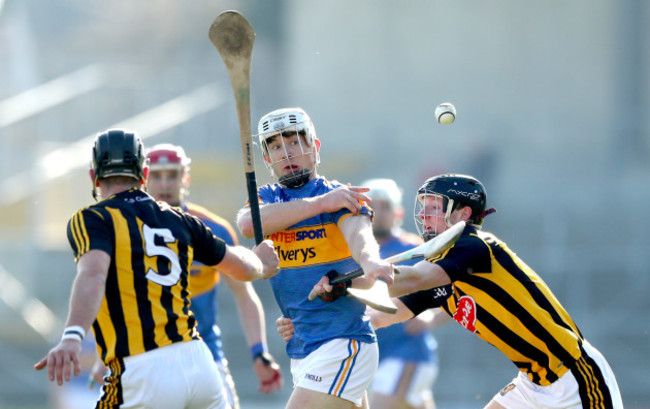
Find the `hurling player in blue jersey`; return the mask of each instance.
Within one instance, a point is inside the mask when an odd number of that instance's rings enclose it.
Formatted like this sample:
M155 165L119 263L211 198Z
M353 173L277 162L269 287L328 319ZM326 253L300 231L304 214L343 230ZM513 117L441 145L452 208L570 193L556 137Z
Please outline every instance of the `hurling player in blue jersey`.
M375 409L390 409L394 408L413 409L435 409L432 389L438 370L437 344L431 333L432 329L449 321L448 315L427 310L411 320L376 330L379 348L379 367L370 388L370 408ZM402 204L402 191L393 179L370 179L359 185L371 189L365 194L371 198L374 217L372 224L373 233L380 246L380 253L382 258L401 253L415 247L423 242L420 237L401 229L404 212ZM276 321L279 333L285 341L291 340L294 330L291 320L281 316ZM448 295L452 290L447 287ZM414 264L414 261L402 264Z
M239 408L239 400L222 346L221 331L218 325L218 290L223 280L234 295L240 319L251 353L253 368L260 382L260 391L270 393L281 388L283 382L278 365L267 350L264 313L260 299L250 283L235 280L210 266L195 262L191 266L190 277L191 309L196 317L199 333L209 348L224 380L229 402L233 409ZM206 209L185 199L189 193L190 175L190 159L181 146L169 144L159 144L150 148L147 153L150 169L147 187L148 192L156 199L181 208L186 212L199 218L211 229L214 234L230 245L238 244L237 236L230 223Z
M291 361L294 389L287 405L288 409L306 408L352 408L356 406L368 407L366 392L377 367L378 353L375 333L364 314L365 305L352 297L342 297L334 303L321 299L308 301L308 294L314 285L330 287L327 274L334 275L352 270L360 264L366 275L354 281L353 285L368 288L378 277L392 284L393 270L391 265L381 260L377 243L372 234L370 209L362 202L371 201L364 193L369 189L349 186L329 180L317 173L320 145L311 118L300 108L285 108L270 112L260 119L258 127L260 144L266 165L278 182L260 187L258 193L264 235L272 240L280 258L280 271L270 283L283 315L293 320L295 332L286 349ZM237 224L244 237L254 237L250 208L246 206L238 213Z

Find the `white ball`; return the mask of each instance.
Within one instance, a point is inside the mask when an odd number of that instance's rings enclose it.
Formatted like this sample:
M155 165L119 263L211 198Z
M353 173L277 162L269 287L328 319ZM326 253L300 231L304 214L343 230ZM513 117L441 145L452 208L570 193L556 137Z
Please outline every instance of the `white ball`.
M451 102L445 102L438 105L435 110L435 116L437 120L440 124L450 124L454 122L456 115L456 108Z

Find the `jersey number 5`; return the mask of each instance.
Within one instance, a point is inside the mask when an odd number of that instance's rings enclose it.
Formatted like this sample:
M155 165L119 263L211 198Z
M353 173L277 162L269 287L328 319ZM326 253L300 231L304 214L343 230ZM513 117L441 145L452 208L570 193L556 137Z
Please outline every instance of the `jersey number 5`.
M145 242L146 252L147 256L152 257L156 256L163 257L169 260L170 264L170 271L166 274L161 274L151 268L147 271L146 278L158 284L165 286L171 286L177 283L181 275L181 268L178 254L166 246L155 244L155 236L161 237L165 243L172 243L176 241L171 231L165 228L151 228L145 224L143 226L143 234Z

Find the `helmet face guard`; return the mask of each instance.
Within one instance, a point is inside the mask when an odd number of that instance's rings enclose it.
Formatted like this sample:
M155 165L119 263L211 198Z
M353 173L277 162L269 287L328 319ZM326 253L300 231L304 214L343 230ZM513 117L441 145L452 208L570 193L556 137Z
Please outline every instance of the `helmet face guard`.
M297 188L308 182L315 175L317 167L320 161L318 150L319 143L312 122L305 112L299 108L286 108L271 112L262 117L258 126L258 137L265 164L273 177L277 178L279 183L290 188ZM306 163L300 159L307 156L311 156L312 168L300 168L295 162ZM277 174L276 169L286 169L287 173Z
M415 202L414 215L416 228L423 240L428 241L444 231L452 225L450 218L455 206L454 200L445 195L433 193L418 193Z
M436 198L439 203L440 209L444 214L446 227L451 227L450 216L454 210L467 206L472 210L468 222L478 227L482 224L484 217L496 210L492 209L486 210L486 193L485 189L479 180L470 176L459 174L443 174L428 179L418 191L414 215L418 229L425 240L429 239L442 232L439 228L444 226L437 223L436 229L432 229L427 217L434 217L433 209L427 209ZM417 206L424 206L423 210ZM423 230L420 231L420 224ZM435 217L443 217L439 215Z

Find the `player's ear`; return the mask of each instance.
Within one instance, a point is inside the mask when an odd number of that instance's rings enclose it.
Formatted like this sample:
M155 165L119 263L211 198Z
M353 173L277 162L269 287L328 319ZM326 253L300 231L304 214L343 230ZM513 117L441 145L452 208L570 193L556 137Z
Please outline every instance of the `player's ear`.
M466 206L461 209L461 219L459 219L463 221L467 221L471 218L472 212L472 211L471 207L467 206Z
M314 140L317 152L321 151L320 150L321 145L321 141L317 138L314 138Z
M95 172L91 167L89 170L89 175L91 180L94 186L95 184L96 186L95 179Z

